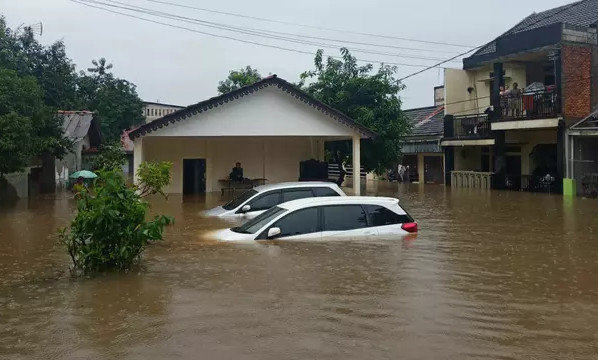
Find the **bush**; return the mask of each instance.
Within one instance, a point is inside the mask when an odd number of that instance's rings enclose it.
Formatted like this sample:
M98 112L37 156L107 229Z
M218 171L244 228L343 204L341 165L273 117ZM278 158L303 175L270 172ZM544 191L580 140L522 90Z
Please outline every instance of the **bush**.
M146 246L151 242L162 240L164 226L174 222L172 218L160 214L150 221L145 221L149 205L142 201L141 186L127 187L122 172L115 170L102 170L94 183L93 191L83 190L80 194L78 202L77 213L69 228L62 229L59 234L60 242L65 245L73 263L73 272L78 273L89 274L102 271L115 270L121 271L129 269L139 261ZM147 193L162 193L161 189L152 188L151 184L144 183L144 175L139 173L142 186L149 189ZM149 167L169 170L171 165L166 163ZM169 175L166 184L163 178L161 184L165 185L170 181ZM156 176L150 170L149 175Z

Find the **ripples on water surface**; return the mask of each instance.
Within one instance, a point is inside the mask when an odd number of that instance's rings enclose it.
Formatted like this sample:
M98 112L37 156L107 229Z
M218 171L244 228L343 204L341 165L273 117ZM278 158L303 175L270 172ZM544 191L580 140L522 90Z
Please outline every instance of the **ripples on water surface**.
M598 359L598 201L512 192L482 192L430 186L378 184L371 194L397 196L419 223L420 231L416 237L376 242L286 243L264 246L238 246L215 242L202 234L231 224L220 220L201 219L198 212L219 202L219 195L190 199L176 197L153 203L153 210L173 215L178 223L168 229L165 241L148 248L141 269L126 275L105 275L90 279L71 279L66 270L69 260L55 243L54 230L68 222L75 204L68 199L24 201L0 211L0 358L113 358L156 359L176 357L191 358L279 359L283 358L352 359L471 359L475 358Z

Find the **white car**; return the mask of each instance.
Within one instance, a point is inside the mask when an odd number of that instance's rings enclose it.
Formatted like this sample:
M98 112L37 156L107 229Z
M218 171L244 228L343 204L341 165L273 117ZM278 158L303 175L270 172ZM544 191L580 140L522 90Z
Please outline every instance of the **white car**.
M398 199L379 197L346 197L328 197L297 200L281 204L270 209L241 226L217 231L214 235L220 241L245 241L279 239L331 239L335 237L346 239L361 238L375 236L387 236L404 235L417 232L417 224L410 215L400 207Z
M251 218L256 216L276 205L297 199L317 197L346 196L344 192L335 183L325 182L290 182L259 186L249 190L241 194L231 201L221 206L205 211L203 214L207 216L228 217L240 216Z

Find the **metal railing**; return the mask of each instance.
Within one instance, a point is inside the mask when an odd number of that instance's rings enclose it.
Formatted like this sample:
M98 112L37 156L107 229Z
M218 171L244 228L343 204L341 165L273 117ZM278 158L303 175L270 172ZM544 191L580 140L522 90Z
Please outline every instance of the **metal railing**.
M462 139L475 138L485 138L490 136L490 123L487 114L477 114L475 115L471 115L454 117L453 124L453 137Z
M557 117L560 112L560 101L556 91L539 91L530 93L501 95L501 117L498 121L523 120L531 119L552 118Z
M454 187L468 188L491 189L492 187L492 179L493 173L489 172L465 171L451 171L451 186Z

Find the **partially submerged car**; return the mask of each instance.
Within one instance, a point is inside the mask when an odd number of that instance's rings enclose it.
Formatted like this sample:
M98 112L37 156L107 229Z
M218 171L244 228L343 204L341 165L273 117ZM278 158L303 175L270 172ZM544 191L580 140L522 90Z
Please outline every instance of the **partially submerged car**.
M320 197L325 197L346 196L339 186L334 183L328 182L290 182L288 183L281 183L258 186L243 193L231 201L221 206L206 211L202 214L209 216L228 217L243 216L249 218L254 217L279 204L298 199Z
M399 200L394 198L374 197L346 197L330 197L295 200L275 206L241 226L218 231L214 234L220 241L244 241L282 239L288 240L301 239L330 239L335 237L352 239L363 237L404 235L418 232L417 224L409 214L399 206Z

